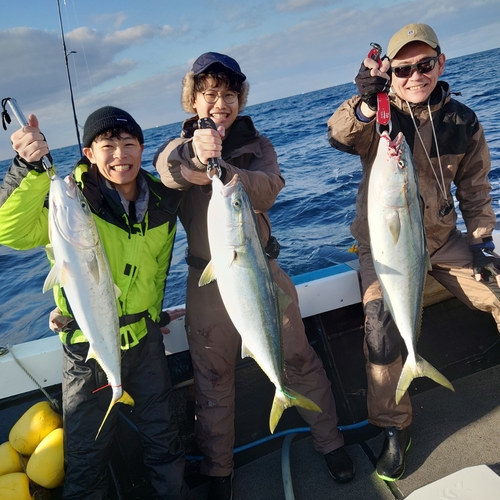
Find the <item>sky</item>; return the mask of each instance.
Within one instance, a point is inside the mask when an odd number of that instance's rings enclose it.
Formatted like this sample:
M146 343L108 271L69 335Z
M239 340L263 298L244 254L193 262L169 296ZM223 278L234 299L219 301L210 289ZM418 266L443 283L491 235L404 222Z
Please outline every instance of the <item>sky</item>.
M228 54L238 61L250 84L248 106L325 88L353 81L361 62L370 49L370 42L379 43L385 51L391 35L408 23L416 22L430 24L438 35L443 52L450 58L500 47L500 0L244 0L59 0L66 52L63 48L60 20L57 0L24 0L3 5L0 21L0 96L16 98L25 115L35 113L51 149L77 144L66 66L67 61L81 136L86 116L103 105L119 106L131 113L144 130L181 121L188 117L180 105L181 81L195 59L204 52L213 51ZM12 123L6 131L0 129L0 160L13 157L10 136L17 124Z

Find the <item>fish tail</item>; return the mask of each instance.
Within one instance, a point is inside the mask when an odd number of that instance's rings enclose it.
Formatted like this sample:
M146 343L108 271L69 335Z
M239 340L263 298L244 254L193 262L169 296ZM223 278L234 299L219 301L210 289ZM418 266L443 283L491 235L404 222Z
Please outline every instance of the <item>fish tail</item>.
M284 410L293 406L298 406L302 408L322 413L322 411L320 407L310 399L287 387L283 387L283 390L277 389L274 398L270 416L270 431L273 433L281 417Z
M122 403L127 404L133 406L135 405L133 398L125 391L123 391L121 397L116 400L112 399L105 415L97 433L95 439L97 439L103 427L106 420L115 404L118 403Z
M417 354L414 362L406 362L403 368L396 391L395 401L397 405L408 388L412 380L419 377L427 377L439 384L453 391L454 393L454 388L450 381L427 361Z

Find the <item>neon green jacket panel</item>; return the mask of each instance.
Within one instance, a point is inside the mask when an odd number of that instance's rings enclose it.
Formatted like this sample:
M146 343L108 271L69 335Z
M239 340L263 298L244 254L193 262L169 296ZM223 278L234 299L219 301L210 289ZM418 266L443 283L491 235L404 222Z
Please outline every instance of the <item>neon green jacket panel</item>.
M45 202L50 186L50 179L46 173L29 169L15 161L6 174L4 181L0 189L0 244L19 250L25 250L38 247L49 243L48 228L48 206Z
M141 174L145 177L149 190L149 203L145 217L141 223L131 224L120 203L113 204L101 192L95 176L88 173L89 165L78 165L73 172L92 208L103 246L107 256L115 283L120 289L119 307L121 316L147 312L152 321L158 321L162 306L167 273L170 265L176 229L177 192L164 187L159 180L141 169ZM14 161L0 189L0 244L24 250L48 243L48 210L45 201L51 183L45 173L36 172L20 162ZM142 318L121 328L123 349L132 346L147 333L146 320ZM72 316L62 290L57 285L54 289L55 301L63 316ZM62 342L78 343L86 341L82 331L76 330L70 334L60 333Z

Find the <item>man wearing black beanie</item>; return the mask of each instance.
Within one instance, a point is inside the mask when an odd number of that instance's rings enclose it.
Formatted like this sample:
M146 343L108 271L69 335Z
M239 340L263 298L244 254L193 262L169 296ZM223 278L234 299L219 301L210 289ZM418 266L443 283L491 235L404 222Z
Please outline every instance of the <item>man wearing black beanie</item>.
M76 165L71 175L86 199L91 210L108 260L115 285L119 288L118 307L120 317L121 381L123 388L134 400L133 414L144 449L143 458L153 499L185 499L190 495L183 479L185 461L171 402L171 383L160 326L165 324L162 306L166 277L169 269L176 230L176 216L181 194L164 186L158 179L141 168L144 139L142 130L130 114L116 107L106 106L93 112L85 122L83 138L85 156ZM98 363L88 359L89 341L74 319L60 286L53 288L57 307L50 315L51 328L58 333L63 344L63 403L65 478L62 499L67 500L103 500L108 498L108 460L118 417L118 404L113 408L96 438L111 398L111 387L106 387L107 377ZM51 182L42 165L41 158L50 152L35 115L30 115L26 126L12 134L11 139L16 155L0 189L0 244L23 250L49 244L48 211L44 204ZM172 317L177 317L182 311L172 312Z

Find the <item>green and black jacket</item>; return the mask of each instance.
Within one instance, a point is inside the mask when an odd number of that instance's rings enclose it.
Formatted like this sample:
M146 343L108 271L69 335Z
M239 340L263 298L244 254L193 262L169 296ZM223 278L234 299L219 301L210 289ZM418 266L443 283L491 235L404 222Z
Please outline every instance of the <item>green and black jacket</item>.
M144 217L139 223L127 215L117 191L107 185L95 166L90 165L83 157L78 163L72 173L89 204L94 216L115 283L121 291L119 302L122 348L126 349L135 345L147 334L146 318L158 323L161 311L167 274L170 266L176 230L177 211L182 194L178 191L167 188L153 175L141 169L139 173L149 190L148 206ZM49 244L47 197L51 181L40 164L28 164L17 156L13 161L0 188L0 244L19 250L25 250ZM55 303L63 316L71 316L71 312L62 290L58 286L54 288ZM70 329L59 334L63 343L87 342L80 329Z

